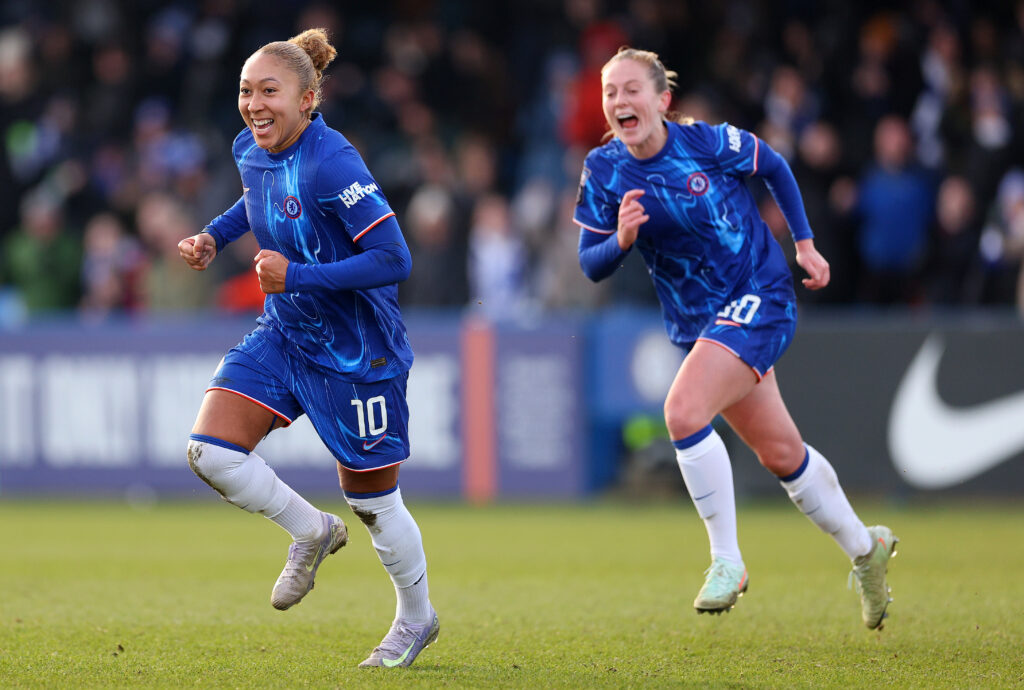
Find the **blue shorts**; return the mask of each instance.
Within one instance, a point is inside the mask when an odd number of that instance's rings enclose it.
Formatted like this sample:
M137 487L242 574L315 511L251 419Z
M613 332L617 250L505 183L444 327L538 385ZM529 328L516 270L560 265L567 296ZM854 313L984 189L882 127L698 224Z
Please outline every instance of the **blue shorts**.
M288 345L284 336L271 328L259 326L226 354L210 382L208 390L225 390L242 396L272 412L288 424L305 412L321 439L342 466L353 471L368 471L394 465L409 457L407 388L408 372L378 382L358 383L343 380L314 365Z
M759 294L744 294L723 307L702 330L697 339L712 342L730 351L753 369L759 381L769 372L791 343L796 329L796 306L792 290L772 289Z

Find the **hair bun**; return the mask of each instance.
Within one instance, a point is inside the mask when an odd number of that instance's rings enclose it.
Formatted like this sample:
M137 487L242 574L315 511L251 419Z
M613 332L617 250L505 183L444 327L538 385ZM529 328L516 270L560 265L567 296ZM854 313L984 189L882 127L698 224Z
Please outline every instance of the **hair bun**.
M335 59L337 52L330 42L326 28L311 28L291 38L289 42L297 45L309 56L318 75Z

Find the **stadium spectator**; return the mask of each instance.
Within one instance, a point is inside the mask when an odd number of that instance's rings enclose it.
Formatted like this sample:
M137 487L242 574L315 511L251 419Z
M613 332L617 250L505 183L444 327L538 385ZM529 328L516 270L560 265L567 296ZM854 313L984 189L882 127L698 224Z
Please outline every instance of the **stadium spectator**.
M79 239L66 224L60 203L50 191L44 188L37 188L22 199L20 207L21 223L5 239L0 257L0 279L14 287L29 313L41 313L72 309L77 304L80 293L79 277L81 264L81 248Z
M579 234L575 226L567 221L547 223L542 248L535 261L534 291L542 305L552 310L577 309L590 309L609 303L613 281L607 281L595 286L581 273L578 256ZM554 212L561 218L571 218L577 199L575 191L565 190L551 201Z
M143 252L135 238L127 234L123 224L117 216L105 210L93 216L86 225L84 233L82 271L82 284L83 294L79 307L82 313L91 318L101 318L114 313L135 311L139 306L138 284L143 263Z
M968 180L961 176L954 175L946 178L939 187L936 205L935 226L931 232L932 242L927 273L931 282L927 285L929 302L942 305L965 304L976 300L975 294L980 289L978 271L979 217L973 189Z
M252 231L262 247L255 257L255 271L267 300L256 329L224 357L207 390L188 444L187 458L193 471L232 504L270 518L293 537L287 562L271 593L271 605L282 611L300 602L313 587L315 574L324 559L347 544L347 528L338 516L320 511L284 483L253 449L270 432L305 413L334 458L345 499L369 531L374 546L395 587L397 606L393 626L360 667L409 666L438 635L438 618L429 600L425 557L419 528L404 504L398 485L399 466L409 455L406 384L413 357L397 301L396 284L409 276L410 256L393 211L356 150L316 112L325 68L337 54L323 29L309 29L289 40L266 43L244 62L236 101L245 126L232 147L243 185L243 197L202 231L177 243L186 265L202 273L225 245Z
M403 304L425 307L461 307L467 304L469 292L466 268L466 248L457 246L455 239L456 208L451 194L445 187L438 185L425 185L416 191L409 203L404 221L409 229L409 247L415 269L410 276L400 287L400 294Z
M339 5L313 0L262 6L256 14L246 3L123 3L59 0L53 3L7 2L0 14L0 185L7 203L0 204L0 233L10 233L18 223L19 199L42 182L54 190L69 226L78 228L104 210L130 220L149 191L170 192L201 218L237 199L237 178L225 151L234 133L236 115L215 95L235 86L235 66L281 26L333 25L345 50L324 88L323 112L367 158L401 217L421 184L440 183L455 200L454 243L465 252L471 204L462 203L462 179L424 179L420 171L422 141L452 160L466 136L483 138L494 151L498 169L491 190L511 199L535 176L546 176L558 192L575 187L578 163L564 156L564 130L582 128L603 134L604 120L583 83L597 84L595 71L620 43L643 44L686 66L682 92L704 98L714 107L713 122L725 121L755 132L796 166L803 127L816 120L832 127L841 141L843 171L863 171L871 160L873 129L882 116L893 113L911 121L921 162L939 178L955 173L970 180L979 209L989 208L1009 167L1022 159L1019 127L1024 79L1021 3L976 2L969 5L928 2L909 5L837 4L808 13L795 6L738 1L724 9L650 0L578 0L520 5L455 0L438 7L386 0L383 5ZM589 117L575 117L574 81L591 102ZM828 301L855 304L857 296L831 289ZM530 273L538 276L543 256L530 252ZM845 272L833 251L837 282ZM920 291L895 303L929 297ZM219 272L214 283L235 275Z
M888 115L880 120L875 130L873 163L859 179L856 204L854 208L859 256L863 266L858 291L860 300L874 304L917 303L922 302L921 272L928 244L928 233L934 215L935 187L933 175L916 163L910 130L903 118L897 115Z
M983 271L980 302L986 304L1015 304L1019 313L1024 314L1024 232L1024 169L1014 168L1000 181L996 200L990 211L981 234L979 249L982 261Z
M654 280L670 340L687 353L664 403L665 420L686 486L708 532L713 563L693 605L698 613L729 611L747 588L748 578L738 543L732 470L727 448L710 423L720 414L757 455L760 462L777 477L794 504L825 533L833 537L852 562L861 597L863 623L872 630L881 626L890 598L884 575L896 542L889 527L865 527L849 503L827 458L803 441L781 398L773 367L795 333L796 315L792 277L743 180L752 175L762 178L777 201L797 247L796 261L808 274L802 285L815 291L829 283L829 265L816 249L796 182L785 160L753 135L736 127L666 119L675 73L666 70L654 52L623 48L606 63L602 75L603 110L615 138L587 154L574 220L580 227L579 257L584 272L595 282L612 275L635 245Z
M835 127L827 121L819 120L804 128L797 141L796 156L792 163L793 172L801 190L809 223L816 233L816 246L823 255L829 257L831 279L827 290L800 292L797 297L803 302L836 304L853 302L858 276L858 266L854 227L845 211L851 204L848 198L854 193L854 183L844 168L844 153L841 139ZM790 256L789 242L783 242L783 247Z
M469 275L471 290L471 303L476 303L484 314L496 319L505 319L520 316L527 306L526 279L526 252L518 229L513 223L508 203L502 195L492 193L483 196L477 201L473 212L469 244Z
M154 191L143 196L138 204L135 219L135 226L145 252L145 257L139 284L141 303L146 311L159 313L192 312L213 307L213 271L196 275L181 261L178 250L178 241L195 227L195 221L177 198L169 194Z
M626 42L628 37L615 22L594 17L584 28L580 37L578 73L568 86L560 125L563 139L566 145L586 150L600 143L607 130L599 99L594 96L600 94L601 68L609 55Z

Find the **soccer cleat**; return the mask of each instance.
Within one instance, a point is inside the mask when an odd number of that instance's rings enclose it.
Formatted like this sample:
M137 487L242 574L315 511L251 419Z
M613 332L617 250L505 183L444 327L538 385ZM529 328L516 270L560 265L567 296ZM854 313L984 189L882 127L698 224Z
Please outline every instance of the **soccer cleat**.
M706 579L694 602L694 607L698 614L705 613L720 614L724 611L728 612L735 604L737 600L748 588L748 581L747 572L744 566L721 558L713 558L712 565L705 571Z
M282 572L274 586L271 597L273 607L280 610L285 610L298 603L314 586L314 579L318 568L324 559L346 545L348 538L347 528L338 516L328 513L322 513L326 533L320 540L308 542L293 542L289 549L288 559Z
M439 622L435 611L431 608L432 619L429 624L416 625L397 618L380 644L373 651L369 657L359 664L359 668L382 667L407 667L411 665L420 652L436 640L439 632Z
M887 565L890 559L895 553L898 540L889 528L884 526L867 527L872 539L872 549L867 554L857 557L854 561L852 575L856 577L856 587L861 599L863 623L870 629L882 629L888 603L892 601L889 595L891 591L886 582Z

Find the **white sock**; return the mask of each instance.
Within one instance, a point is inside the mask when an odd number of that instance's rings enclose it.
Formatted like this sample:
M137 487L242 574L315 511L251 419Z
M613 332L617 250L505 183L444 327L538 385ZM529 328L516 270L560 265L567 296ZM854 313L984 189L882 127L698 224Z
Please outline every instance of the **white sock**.
M290 492L290 499L283 510L275 515L267 515L267 517L287 531L295 541L302 542L315 541L324 537L324 530L323 513L285 484L286 489Z
M730 460L725 446L720 437L710 425L703 430L684 439L675 442L677 460L689 493L699 515L703 519L709 538L712 558L722 558L742 566L743 562L738 544L736 515L733 480Z
M814 448L806 444L807 454L803 468L787 478L780 478L780 482L795 505L815 524L823 531L832 536L851 560L870 551L872 544L871 536L852 508L830 463Z
M420 624L431 622L432 614L426 570L426 559L418 526L403 502L400 490L396 486L394 490L383 494L362 494L345 492L345 498L352 510L368 529L374 547L383 565L389 574L395 586L397 599L396 617Z
M249 512L262 514L286 530L295 541L312 541L322 536L323 530L322 514L281 480L260 456L241 447L213 437L191 434L187 454L190 467L199 477L217 491L227 501Z

